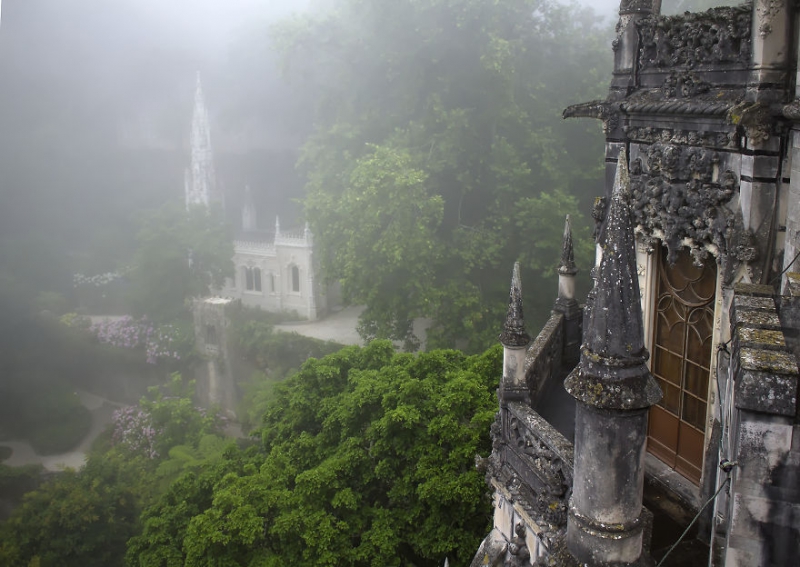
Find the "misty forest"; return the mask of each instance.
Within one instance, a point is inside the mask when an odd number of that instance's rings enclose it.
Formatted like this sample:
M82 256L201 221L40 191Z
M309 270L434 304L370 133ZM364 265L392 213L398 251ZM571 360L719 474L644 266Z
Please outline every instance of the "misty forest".
M521 0L5 0L0 21L0 563L7 567L346 566L467 566L490 523L491 500L477 458L488 456L503 354L497 340L506 314L511 268L518 260L525 286L525 318L531 333L545 322L554 303L565 216L571 218L580 298L588 292L593 253L591 205L603 189L603 132L595 121L564 121L561 112L569 104L606 97L618 1ZM238 260L255 241L240 234L267 235L279 258L281 241L308 256L308 268L292 255L280 274ZM199 204L188 197L204 174L219 198ZM720 2L665 2L663 11L704 8ZM321 294L308 305L297 303L313 282ZM257 294L276 298L278 308L246 302Z

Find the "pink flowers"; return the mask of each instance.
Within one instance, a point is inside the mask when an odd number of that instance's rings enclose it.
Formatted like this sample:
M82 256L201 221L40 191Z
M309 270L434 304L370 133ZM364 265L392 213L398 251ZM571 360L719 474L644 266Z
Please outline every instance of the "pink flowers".
M129 316L120 317L93 324L90 329L100 342L122 348L133 349L144 348L147 363L155 364L161 360L173 360L178 361L192 350L193 339L187 332L174 325L168 324L156 326L145 317L137 320Z
M161 431L153 427L151 415L138 407L131 406L114 411L112 416L114 427L112 438L114 444L123 444L131 451L141 453L149 459L156 459L159 455L156 449L157 438Z

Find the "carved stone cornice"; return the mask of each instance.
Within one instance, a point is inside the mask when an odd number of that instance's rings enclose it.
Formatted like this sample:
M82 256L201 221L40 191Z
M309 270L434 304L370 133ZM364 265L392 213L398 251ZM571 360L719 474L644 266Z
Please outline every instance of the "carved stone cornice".
M722 149L737 149L739 145L739 136L734 128L727 132L722 131L706 131L676 130L665 128L655 128L649 127L634 127L626 128L625 132L629 140L651 144L658 142L666 144L676 144L692 146L699 146Z
M641 39L639 55L639 70L664 69L674 67L694 68L705 65L746 67L750 63L751 37L752 3L735 7L721 7L698 13L688 13L672 16L652 15L636 23Z

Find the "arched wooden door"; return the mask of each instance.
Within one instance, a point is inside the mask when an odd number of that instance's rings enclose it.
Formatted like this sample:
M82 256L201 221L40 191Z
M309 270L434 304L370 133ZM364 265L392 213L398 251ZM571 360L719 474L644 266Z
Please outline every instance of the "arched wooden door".
M716 264L711 258L701 267L695 266L687 249L681 249L674 266L668 264L665 252L659 252L652 349L652 372L662 389L664 396L660 403L650 409L648 437L648 451L698 485L701 477L704 450L705 422L710 371L716 280Z

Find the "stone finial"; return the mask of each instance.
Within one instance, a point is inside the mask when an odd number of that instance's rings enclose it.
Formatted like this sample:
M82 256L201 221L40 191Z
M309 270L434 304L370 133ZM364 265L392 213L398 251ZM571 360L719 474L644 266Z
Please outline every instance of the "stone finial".
M563 238L560 264L558 270L559 275L574 275L578 272L574 259L573 241L571 231L570 216L566 215Z
M512 276L507 316L503 331L499 337L500 342L507 347L523 347L529 344L531 339L525 330L523 312L521 288L521 280L519 268L519 263L515 261Z
M581 401L596 407L623 409L643 408L655 404L661 397L661 391L645 364L649 356L644 344L644 331L635 254L635 240L630 205L630 182L625 149L619 153L616 176L606 219L598 241L602 249L602 257L597 272L593 304L587 319L580 362L577 371L572 373L565 383L568 392Z
M279 217L280 216L276 215L275 226L275 235L277 238L280 234L280 224Z

